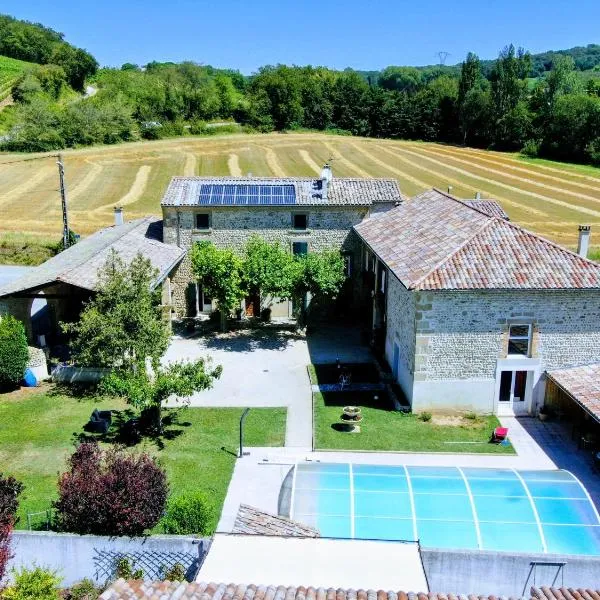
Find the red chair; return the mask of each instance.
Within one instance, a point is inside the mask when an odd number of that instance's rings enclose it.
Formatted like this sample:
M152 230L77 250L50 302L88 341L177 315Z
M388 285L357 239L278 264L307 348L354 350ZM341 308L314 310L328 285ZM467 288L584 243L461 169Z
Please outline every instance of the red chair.
M508 428L504 427L498 427L496 428L495 428L492 434L492 440L490 440L494 443L500 443L507 439L508 433Z

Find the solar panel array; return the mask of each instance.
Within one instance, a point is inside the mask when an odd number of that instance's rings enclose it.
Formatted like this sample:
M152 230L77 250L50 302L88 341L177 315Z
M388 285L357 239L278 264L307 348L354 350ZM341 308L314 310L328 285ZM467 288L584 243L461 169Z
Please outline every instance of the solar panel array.
M204 205L291 205L296 204L296 193L294 185L283 185L279 184L265 185L230 184L202 184L200 187L199 204Z

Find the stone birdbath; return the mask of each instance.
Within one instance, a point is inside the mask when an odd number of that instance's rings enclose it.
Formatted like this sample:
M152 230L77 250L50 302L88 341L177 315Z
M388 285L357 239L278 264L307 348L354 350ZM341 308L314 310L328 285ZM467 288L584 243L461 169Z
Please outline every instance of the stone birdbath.
M361 408L356 406L345 406L340 419L342 426L342 431L349 433L360 433L360 427L359 423L362 421L363 417L361 413Z

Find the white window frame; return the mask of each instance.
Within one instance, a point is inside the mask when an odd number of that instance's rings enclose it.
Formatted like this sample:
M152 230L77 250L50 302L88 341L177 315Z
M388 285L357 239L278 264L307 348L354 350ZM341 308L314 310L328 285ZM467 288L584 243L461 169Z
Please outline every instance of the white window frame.
M531 356L532 340L533 327L531 323L509 323L508 336L507 358L518 358L529 357ZM510 343L512 340L516 341L520 341L527 340L527 354L510 354ZM528 327L528 331L527 336L511 335L511 327Z
M380 277L380 291L381 293L385 293L386 289L387 269L384 267L381 268Z

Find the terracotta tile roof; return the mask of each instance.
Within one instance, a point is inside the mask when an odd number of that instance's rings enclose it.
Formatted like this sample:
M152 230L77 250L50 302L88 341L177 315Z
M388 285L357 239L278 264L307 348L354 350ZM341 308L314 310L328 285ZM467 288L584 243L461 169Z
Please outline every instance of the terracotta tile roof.
M107 227L81 240L75 245L60 253L37 267L28 271L23 277L13 280L0 289L0 297L44 287L54 282L61 282L92 291L96 289L98 282L98 271L105 263L111 251L115 250L125 262L129 262L140 252L151 261L153 266L159 273L158 282L162 280L168 273L185 255L185 251L176 246L163 243L161 222L154 217L145 217L117 226Z
M572 588L552 588L544 587L538 588L532 587L530 591L531 600L600 600L600 590L584 589L580 588L576 589Z
M287 518L273 515L241 503L231 533L235 533L261 535L273 535L299 537L320 537L319 531L313 528Z
M463 199L462 202L471 207L479 210L489 216L496 217L509 221L509 217L502 207L499 202L493 199Z
M449 195L434 189L417 196L395 208L367 219L354 227L359 235L407 288L423 290L500 289L545 289L600 288L600 264L595 263L505 220L490 216Z
M594 416L600 422L600 362L583 366L548 371L547 373L550 378L588 412Z
M164 600L324 600L497 600L498 596L487 596L402 592L323 588L199 583L125 581L121 579L114 583L100 596L100 600L117 600L121 599L140 600L158 599ZM557 588L531 588L531 600L600 600L600 592L589 589Z
M290 178L204 177L182 177L178 176L172 178L161 202L161 206L199 206L200 185L205 184L266 185L294 185L296 192L297 204L306 205L350 205L369 206L375 203L395 203L403 200L397 181L393 179L339 178L334 178L328 189L328 197L325 201L321 196L321 192L315 189L316 178Z

